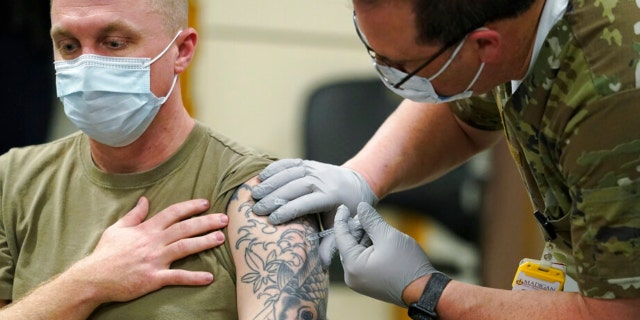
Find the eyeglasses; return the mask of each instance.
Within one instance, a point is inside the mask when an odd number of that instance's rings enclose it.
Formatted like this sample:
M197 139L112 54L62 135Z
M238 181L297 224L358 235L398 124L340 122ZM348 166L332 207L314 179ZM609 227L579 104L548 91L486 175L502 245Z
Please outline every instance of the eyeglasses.
M456 42L446 45L428 59L414 70L395 83L391 80L392 76L388 75L380 68L376 52L369 46L367 41L361 32L358 25L356 15L354 10L353 17L354 25L358 36L365 47L369 55L372 59L376 70L384 81L390 86L397 89L402 89L401 86L410 79L422 70L446 51ZM391 66L387 66L396 70L398 69ZM405 73L401 70L397 70L403 73Z

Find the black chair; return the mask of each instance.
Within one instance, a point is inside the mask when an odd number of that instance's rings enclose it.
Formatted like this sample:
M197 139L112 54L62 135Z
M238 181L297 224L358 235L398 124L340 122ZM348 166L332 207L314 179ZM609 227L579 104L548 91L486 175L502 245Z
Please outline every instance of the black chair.
M357 153L398 105L401 99L390 91L377 79L351 79L324 84L312 91L308 99L304 119L304 158L340 165ZM389 195L380 201L379 206L390 205L409 209L423 213L442 224L460 238L476 244L479 234L479 217L480 205L465 203L466 198L481 199L481 195L475 194L469 197L470 193L481 192L481 179L470 170L470 164L465 164L432 183L413 189ZM338 259L334 259L331 272L331 280L342 280L342 269Z

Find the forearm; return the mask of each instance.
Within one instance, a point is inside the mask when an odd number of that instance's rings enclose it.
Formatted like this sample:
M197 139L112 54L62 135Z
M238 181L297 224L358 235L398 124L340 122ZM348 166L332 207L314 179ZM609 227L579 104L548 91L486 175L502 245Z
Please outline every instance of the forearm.
M82 277L77 277L75 274L76 269L72 269L56 277L37 288L21 299L11 304L0 310L0 318L10 320L14 320L63 319L67 320L80 319L86 319L91 313L96 308L101 304L96 294L97 291L84 282Z
M628 299L608 300L588 298L577 293L546 291L514 291L488 288L455 281L451 281L444 290L436 308L439 318L443 320L452 319L462 320L467 319L481 320L486 319L498 320L503 319L621 319L633 319L637 316L639 299ZM403 294L403 300L408 303L414 302L418 300L429 277L422 277L409 285Z
M421 104L405 100L385 122L362 150L344 165L359 172L367 181L378 197L383 197L392 192L409 188L416 185L432 181L464 162L472 156L496 142L501 136L501 132L490 132L473 129L459 122L447 105Z

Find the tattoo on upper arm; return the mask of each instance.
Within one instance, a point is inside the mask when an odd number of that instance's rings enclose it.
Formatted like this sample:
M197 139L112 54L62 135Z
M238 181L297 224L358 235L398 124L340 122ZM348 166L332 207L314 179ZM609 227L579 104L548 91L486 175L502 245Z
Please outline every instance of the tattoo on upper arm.
M274 226L267 223L265 218L259 218L251 212L252 199L238 205L239 212L246 221L243 226L238 229L238 239L235 243L235 249L242 253L249 271L240 275L240 281L251 286L254 293L259 301L264 303L263 307L255 319L300 319L304 320L321 319L326 319L326 309L328 294L328 272L324 271L320 263L318 251L318 241L307 240L307 236L317 231L318 226L312 218L302 218L284 226ZM238 193L252 189L246 184L239 187L231 200L239 201Z

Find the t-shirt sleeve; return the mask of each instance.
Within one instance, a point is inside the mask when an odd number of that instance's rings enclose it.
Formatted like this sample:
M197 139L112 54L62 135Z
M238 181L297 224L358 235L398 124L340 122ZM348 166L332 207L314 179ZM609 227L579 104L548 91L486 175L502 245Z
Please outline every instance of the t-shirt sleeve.
M217 185L215 193L215 198L212 204L212 208L216 208L216 212L225 212L230 201L237 188L255 176L270 163L275 159L264 156L251 155L241 157L235 161L222 173L221 178ZM225 241L223 245L227 248L224 251L216 250L218 259L224 268L230 272L231 276L235 279L235 265L230 254L231 250L229 241ZM227 228L225 228L223 231L228 240Z

